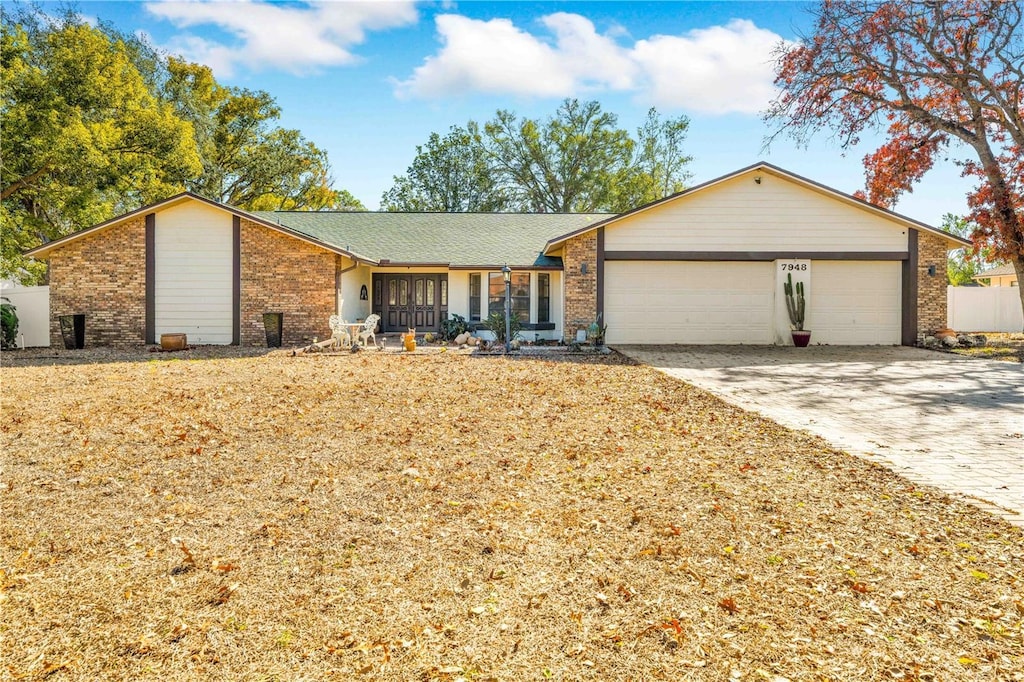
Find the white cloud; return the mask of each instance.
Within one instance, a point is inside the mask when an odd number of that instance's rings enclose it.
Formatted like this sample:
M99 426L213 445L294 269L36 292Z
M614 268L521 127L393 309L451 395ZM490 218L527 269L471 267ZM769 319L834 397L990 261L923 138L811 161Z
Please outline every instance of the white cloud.
M680 36L657 35L624 47L616 39L624 39L624 31L618 25L605 35L598 34L592 22L579 14L559 13L544 16L540 22L548 34L542 38L522 30L506 19L483 21L452 14L438 15L435 23L442 46L436 54L427 58L407 80L396 82L396 94L405 97L433 98L477 92L545 97L563 97L598 91L632 92L641 101L664 108L713 113L754 113L763 109L774 95L771 51L783 38L746 20L734 20L723 26L697 29Z
M683 36L658 36L636 42L632 55L645 73L645 82L640 85L654 103L669 108L686 108L717 114L732 112L755 113L763 109L775 95L772 50L783 39L772 31L759 28L749 20L733 20L726 25L694 30Z
M237 2L150 2L145 6L151 14L168 20L179 27L214 26L235 38L234 44L226 45L206 37L186 35L175 39L167 48L188 58L209 65L220 75L228 75L242 65L252 69L274 68L299 73L322 67L349 64L358 59L349 49L365 40L366 31L385 29L416 22L417 14L412 0L380 2L311 3L306 6L275 4L244 0Z

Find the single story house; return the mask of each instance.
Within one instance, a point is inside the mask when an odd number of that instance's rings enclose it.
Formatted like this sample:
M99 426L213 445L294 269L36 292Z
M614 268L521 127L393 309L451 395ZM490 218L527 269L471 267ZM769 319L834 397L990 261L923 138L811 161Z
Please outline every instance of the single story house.
M381 332L435 331L446 315L458 314L475 323L504 305L503 265L512 267L512 310L523 320L526 339L570 339L599 318L607 325L607 343L707 343L790 344L782 284L787 275L804 282L812 344L916 344L930 331L946 326L946 259L948 250L969 245L967 241L766 163L759 163L622 214L562 214L326 212L248 212L191 194L181 194L32 249L27 255L50 261L51 343L60 344L59 316L86 314L86 345L156 343L162 333L185 332L191 344L264 344L263 312L283 312L285 346L329 336L328 317L336 312L350 321L381 314Z
M1017 274L1012 263L1003 265L988 269L972 277L974 281L984 286L1001 287L1012 287L1019 286Z

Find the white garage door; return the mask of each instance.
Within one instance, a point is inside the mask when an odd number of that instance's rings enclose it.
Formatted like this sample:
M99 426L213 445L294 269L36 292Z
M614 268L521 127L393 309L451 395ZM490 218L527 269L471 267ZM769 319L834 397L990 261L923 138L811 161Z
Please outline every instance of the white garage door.
M806 328L812 331L811 343L841 345L897 345L901 343L901 263L895 262L827 261L814 260L812 264Z
M220 212L178 211L172 216L158 213L155 232L155 328L156 342L163 333L186 333L189 344L228 344L232 343L233 298L232 275L233 235L231 216Z
M774 268L771 262L700 262L610 261L605 263L605 320L608 326L607 342L611 344L769 344L773 342Z

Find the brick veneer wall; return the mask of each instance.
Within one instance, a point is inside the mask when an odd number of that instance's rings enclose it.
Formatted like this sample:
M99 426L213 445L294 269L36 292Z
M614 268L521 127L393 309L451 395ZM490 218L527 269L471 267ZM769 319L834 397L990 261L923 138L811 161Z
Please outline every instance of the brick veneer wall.
M563 332L565 340L572 342L575 338L577 329L587 327L597 319L597 247L598 239L596 229L567 240L565 244L562 257L565 295L564 328ZM580 272L581 265L586 263L587 269L585 274Z
M917 304L918 312L917 339L920 344L926 335L947 326L947 265L948 243L940 237L919 230L918 239L918 285ZM935 266L935 275L928 275L929 266Z
M50 284L50 342L53 347L63 347L58 317L70 314L85 314L85 346L129 346L145 343L145 218L139 216L114 229L108 229L82 238L54 251L49 258Z
M241 303L241 328L240 339L242 345L265 345L266 340L262 317L264 312L284 312L282 346L302 346L314 337L325 339L331 334L327 318L336 312L335 278L338 267L338 255L243 219L240 224Z

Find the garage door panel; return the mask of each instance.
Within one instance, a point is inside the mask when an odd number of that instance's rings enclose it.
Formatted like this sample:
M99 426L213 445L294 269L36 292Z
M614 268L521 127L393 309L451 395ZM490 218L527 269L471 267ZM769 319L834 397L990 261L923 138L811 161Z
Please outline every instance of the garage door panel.
M901 264L895 261L879 262L847 261L813 261L811 287L806 328L812 330L812 343L843 345L898 345L901 341L901 285L902 281Z
M610 261L605 264L605 318L608 325L607 339L609 343L680 343L767 344L772 342L773 270L771 263L731 262L690 262Z

